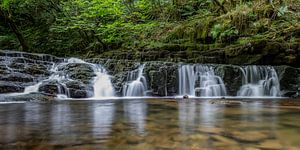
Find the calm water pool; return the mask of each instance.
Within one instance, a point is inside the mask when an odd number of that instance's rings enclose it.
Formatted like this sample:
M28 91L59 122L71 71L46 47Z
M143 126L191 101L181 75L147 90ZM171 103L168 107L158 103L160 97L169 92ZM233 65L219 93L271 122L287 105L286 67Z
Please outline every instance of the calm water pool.
M277 149L288 149L295 150L300 149L300 103L296 100L272 100L268 99L262 100L186 100L164 99L141 99L127 100L83 101L57 101L46 103L29 103L4 104L0 105L0 149L115 149L123 150L130 149L136 150L177 149L193 149L197 150L202 149L225 149L236 150Z

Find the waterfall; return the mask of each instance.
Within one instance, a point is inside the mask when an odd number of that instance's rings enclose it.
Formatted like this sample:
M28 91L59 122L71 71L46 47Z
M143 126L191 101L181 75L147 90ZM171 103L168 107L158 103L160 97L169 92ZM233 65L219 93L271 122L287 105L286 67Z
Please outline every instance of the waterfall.
M53 64L53 65L50 70L53 73L46 79L41 81L34 85L26 87L24 91L24 94L26 94L34 92L39 92L39 89L42 84L46 82L54 82L55 80L55 86L56 84L58 90L57 97L62 98L69 98L70 96L70 92L68 88L65 83L68 81L75 81L69 77L69 75L62 71L65 71L59 69L69 64L87 64L93 68L94 73L96 76L93 83L92 82L94 91L92 91L94 96L93 98L97 98L110 97L114 96L114 89L112 85L110 77L105 69L105 68L100 65L98 65L86 62L80 59L75 58L71 58L66 60L62 62L57 64Z
M184 65L180 67L179 67L178 71L179 77L179 95L185 95L196 96L205 97L222 96L226 96L226 89L222 79L218 76L216 75L212 66L204 65Z
M93 87L94 89L94 98L112 97L114 96L114 89L109 76L104 68L100 66L98 66L95 73L96 73L97 76L96 76Z
M143 64L136 70L130 71L127 77L127 84L126 82L123 88L124 90L123 95L128 97L135 96L144 96L146 95L147 85L147 81L145 77L143 76L143 72L145 65Z
M57 65L53 64L50 70L51 70L52 74L46 79L41 81L36 84L29 86L25 87L24 92L22 93L27 94L37 92L39 92L39 87L45 82L47 82L56 81L57 85L58 93L57 97L62 98L66 98L70 96L69 91L67 87L63 82L64 81L68 78L67 77L59 72L58 69L59 65L60 66L62 65L60 64Z
M278 76L274 68L270 66L258 66L255 65L251 66L246 66L241 68L241 69L243 73L243 84L237 94L239 96L250 96L254 97L271 96L275 97L280 96L280 86Z

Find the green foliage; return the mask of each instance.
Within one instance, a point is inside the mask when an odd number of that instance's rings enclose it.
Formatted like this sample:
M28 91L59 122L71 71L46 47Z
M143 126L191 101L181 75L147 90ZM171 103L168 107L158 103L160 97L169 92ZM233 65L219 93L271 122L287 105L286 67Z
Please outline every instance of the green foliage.
M284 16L287 11L288 11L288 8L285 4L284 6L281 6L278 11L277 15L280 16Z
M277 32L282 32L286 29L295 28L299 24L300 8L298 0L278 1L267 1L263 0L251 1L232 0L230 1L220 0L110 0L2 0L0 3L1 12L11 19L25 39L32 51L65 55L101 54L113 50L128 49L136 51L146 48L157 47L157 45L173 44L178 45L200 45L203 47L215 48L232 44L236 41L242 43L247 43L247 40L256 39L257 35L273 38L282 38L283 34ZM0 48L21 49L15 32L11 28L10 24L0 14L0 31L4 34L0 36ZM239 40L240 36L244 39Z
M237 32L239 31L235 29L235 27L226 28L226 27L220 24L216 24L212 29L211 33L213 38L221 41L224 39L229 38L227 37L237 36L239 32Z

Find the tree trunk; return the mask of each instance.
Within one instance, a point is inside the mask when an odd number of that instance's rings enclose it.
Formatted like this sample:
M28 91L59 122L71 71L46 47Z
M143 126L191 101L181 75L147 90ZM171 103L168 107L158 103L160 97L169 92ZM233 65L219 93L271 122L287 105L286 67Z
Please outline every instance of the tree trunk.
M24 51L28 51L29 49L29 45L28 47L27 43L22 34L18 29L16 25L9 15L0 8L0 15L2 15L5 19L5 21L9 26L12 31L16 36L23 50Z

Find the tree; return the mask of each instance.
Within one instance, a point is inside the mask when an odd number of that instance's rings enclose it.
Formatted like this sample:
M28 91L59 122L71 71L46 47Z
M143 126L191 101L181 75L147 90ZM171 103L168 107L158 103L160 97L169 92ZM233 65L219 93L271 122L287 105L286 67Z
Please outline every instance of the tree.
M3 0L1 4L0 2L0 14L4 19L4 20L10 28L11 30L15 35L19 41L20 45L21 45L23 50L26 51L30 50L29 49L29 47L24 37L21 32L20 32L16 23L15 24L13 13L11 7L11 3L15 1L5 0Z

